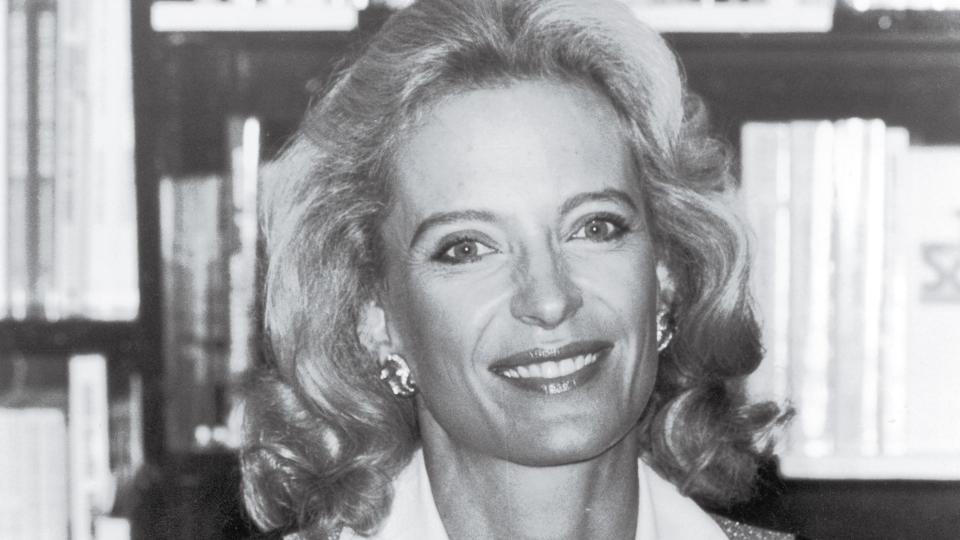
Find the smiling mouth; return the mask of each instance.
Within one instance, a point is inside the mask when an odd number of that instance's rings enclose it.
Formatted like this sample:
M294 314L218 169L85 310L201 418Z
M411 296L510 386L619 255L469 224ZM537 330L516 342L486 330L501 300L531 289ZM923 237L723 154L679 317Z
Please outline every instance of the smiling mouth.
M547 361L505 369L501 374L506 377L511 378L536 378L551 379L563 377L572 374L597 361L599 357L599 352L589 354L579 355L573 358L567 358L557 361Z
M516 387L541 394L553 395L567 392L581 386L596 376L602 363L607 357L613 346L610 342L596 341L588 341L569 344L557 349L534 349L513 355L497 362L489 369L494 373Z

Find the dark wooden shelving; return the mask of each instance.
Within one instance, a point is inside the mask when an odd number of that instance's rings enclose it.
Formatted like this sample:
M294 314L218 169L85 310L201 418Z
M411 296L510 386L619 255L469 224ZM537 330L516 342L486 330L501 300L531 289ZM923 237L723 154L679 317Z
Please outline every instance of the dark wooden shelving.
M720 129L732 140L736 141L739 127L746 120L781 120L797 118L838 118L854 116L882 118L889 124L907 127L916 139L928 143L960 142L960 67L960 36L937 35L927 36L913 33L855 34L822 34L750 35L674 35L668 37L683 62L690 86L707 101Z
M137 322L110 322L74 319L61 321L19 320L0 320L0 351L14 351L24 354L47 354L101 352L112 356L135 357L142 349L142 332Z

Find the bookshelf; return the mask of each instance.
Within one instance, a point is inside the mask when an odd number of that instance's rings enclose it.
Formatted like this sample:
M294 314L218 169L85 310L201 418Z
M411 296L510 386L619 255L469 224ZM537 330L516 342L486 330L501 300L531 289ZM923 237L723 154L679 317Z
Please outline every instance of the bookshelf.
M0 93L0 171L0 404L6 423L3 429L4 452L12 448L27 460L20 461L9 454L7 466L20 467L19 480L3 485L0 536L5 538L66 537L67 516L47 513L68 499L75 508L73 539L82 540L89 521L110 508L85 507L87 496L66 495L89 480L99 482L98 499L108 505L113 494L106 483L143 462L143 400L144 389L160 376L149 359L150 343L141 324L139 245L133 149L134 124L130 70L130 12L123 2L91 0L76 2L4 0L0 4L0 51L3 83ZM33 488L58 491L59 501L48 501ZM34 412L48 417L33 426L28 416ZM28 524L26 531L5 527L15 521ZM19 497L24 505L9 505ZM38 530L42 519L47 530Z
M351 5L329 5L321 3L310 3L267 5L255 2L219 3L203 3L176 1L154 1L150 7L151 29L158 32L268 32L272 31L295 32L325 32L348 31L356 29L358 21L357 8Z
M907 127L912 135L930 143L955 143L960 141L960 113L957 94L951 90L960 84L960 36L945 34L926 35L914 32L851 33L760 35L677 34L668 37L684 62L690 85L707 100L719 126L732 141L737 142L740 123L749 120L782 120L796 118L839 118L855 116L883 118L889 124Z
M676 33L766 33L828 32L833 24L833 4L826 2L803 4L765 5L747 2L739 3L724 3L704 2L686 4L654 3L634 8L635 15L661 32Z
M270 156L295 128L308 102L307 85L313 80L322 82L342 58L356 53L364 36L374 31L390 13L384 9L358 10L345 2L339 8L294 7L132 0L133 73L139 302L137 319L119 323L66 318L60 322L0 320L0 352L55 354L100 352L109 357L111 371L143 375L143 418L146 460L156 465L175 487L155 496L176 506L192 496L209 504L220 522L240 511L235 503L225 510L223 501L235 496L236 471L229 453L190 453L169 447L164 382L164 282L160 194L163 178L222 173L229 167L230 151L225 126L229 117L257 117L261 123L263 156ZM878 117L909 129L914 137L931 144L960 144L960 30L954 13L936 17L921 13L906 18L897 12L836 12L818 7L776 13L774 26L746 13L731 16L699 11L692 15L668 9L646 11L651 20L669 32L666 37L681 57L691 87L706 99L720 132L737 145L741 126L746 121L810 118ZM823 479L785 480L768 470L768 499L730 511L737 517L758 523L791 528L813 537L850 537L849 516L870 516L864 537L905 530L933 539L960 528L960 521L950 503L960 496L960 473L952 460L931 468L928 461L897 465L915 468L922 481L894 481L881 467L860 469L857 480L837 481L828 470ZM171 522L170 514L153 507L141 517L144 537L163 538L162 524ZM693 27L668 25L695 23L698 17L709 19L708 32L687 32ZM908 527L913 516L925 516L926 535ZM203 508L179 509L197 523L206 519ZM829 464L832 471L851 471L855 466L839 459ZM219 484L222 494L198 493L201 485ZM194 527L210 539L223 532L203 529L208 523ZM867 506L875 503L890 510L880 517ZM239 537L242 519L230 525Z
M144 342L140 327L136 322L115 322L76 320L50 322L44 321L18 321L8 320L0 321L0 351L17 351L24 354L73 353L80 353L101 351L119 356L134 358L141 352Z

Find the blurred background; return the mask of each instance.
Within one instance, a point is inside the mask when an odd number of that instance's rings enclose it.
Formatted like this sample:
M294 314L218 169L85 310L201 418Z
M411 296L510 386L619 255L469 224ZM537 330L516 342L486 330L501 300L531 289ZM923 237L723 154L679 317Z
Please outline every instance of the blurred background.
M0 539L244 539L254 531L240 506L235 391L241 372L262 361L257 315L258 243L256 216L259 168L296 128L311 95L402 3L357 0L0 0L0 463ZM719 511L740 520L817 538L928 539L960 537L960 230L960 0L861 0L630 0L635 15L664 33L684 64L689 86L706 100L718 133L734 147L743 203L755 230L754 294L760 307L768 359L748 383L753 396L793 403L798 413L763 472L763 482L753 502Z

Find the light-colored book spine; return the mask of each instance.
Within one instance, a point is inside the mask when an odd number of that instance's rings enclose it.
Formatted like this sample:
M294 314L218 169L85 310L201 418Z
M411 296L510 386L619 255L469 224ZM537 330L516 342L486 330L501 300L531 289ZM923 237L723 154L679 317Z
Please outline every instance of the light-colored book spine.
M83 220L83 202L90 196L86 177L88 153L87 127L89 113L86 100L87 68L86 54L87 44L87 6L76 0L59 0L57 6L58 36L57 93L57 162L56 181L55 280L59 287L64 317L86 316L81 307L82 290L86 272L84 260L86 229Z
M63 411L52 408L26 408L22 409L0 408L0 508L0 538L7 540L66 540L68 535L67 429Z
M88 0L90 32L86 57L89 72L87 95L91 112L89 127L90 171L88 176L93 197L88 207L87 276L85 311L94 319L131 319L136 317L139 306L135 183L133 145L132 63L130 45L129 2L116 0Z
M0 319L6 318L9 313L7 245L8 247L7 224L9 219L8 210L8 198L7 137L8 126L7 121L7 100L9 77L7 70L7 62L8 42L7 26L8 0L0 0Z
M789 431L791 451L813 457L828 455L833 451L833 420L830 414L830 370L832 362L830 335L832 320L832 273L831 254L832 240L834 140L832 121L797 121L790 124L791 140L791 261L789 333L790 337L790 394L797 410L797 417Z
M59 288L55 278L55 202L58 194L55 189L57 121L57 17L56 4L51 1L43 1L35 4L36 52L36 174L34 180L36 184L35 214L36 240L36 260L33 266L35 274L32 278L31 303L35 306L37 314L51 320L60 319L62 306L58 297Z
M29 82L28 11L27 0L10 0L8 16L7 67L7 163L8 199L3 203L7 205L7 283L7 297L10 315L17 320L27 317L29 297L27 249L28 208L27 186L30 174L29 155Z
M833 367L831 391L834 395L832 415L835 419L836 453L842 455L858 455L860 451L862 422L862 400L864 315L863 311L864 245L864 203L866 122L861 119L848 119L837 122L836 129L835 195L833 259L835 272L833 309L835 315L833 345L835 360Z
M909 226L909 221L914 218L905 213L907 200L906 190L912 190L907 165L909 146L909 132L903 128L892 127L887 129L887 190L885 226L886 248L884 256L884 291L881 340L880 395L879 405L881 454L891 456L903 456L906 450L907 402L907 383L909 359L906 338L909 305L906 267L909 256L904 243L904 226Z
M863 197L863 272L861 281L862 291L862 348L861 405L860 456L878 456L880 451L880 439L881 337L883 317L885 254L887 249L885 226L886 222L887 174L887 127L882 120L870 120L865 123L865 151Z
M229 374L233 377L245 371L251 364L250 340L253 332L253 314L255 294L257 239L258 235L257 206L260 159L260 121L254 117L235 117L228 120L228 142L230 147L231 179L232 228L235 241L230 254L229 270L230 286L230 347Z
M741 129L741 194L747 218L753 230L755 241L753 245L754 262L751 281L752 294L756 301L766 355L757 371L748 379L748 391L757 398L784 401L790 397L787 376L790 361L788 331L790 280L790 131L785 123L747 123Z
M70 522L71 540L93 540L93 521L96 516L109 510L113 498L112 481L109 460L109 419L107 389L107 361L102 355L92 354L74 356L69 359L69 409L70 499Z
M907 254L907 278L908 302L906 402L907 424L904 435L907 454L934 456L952 456L960 446L960 392L960 358L957 339L960 317L960 146L926 147L914 146L909 149L908 160L909 179L898 193L908 201L899 217L899 222L904 233L902 251Z

